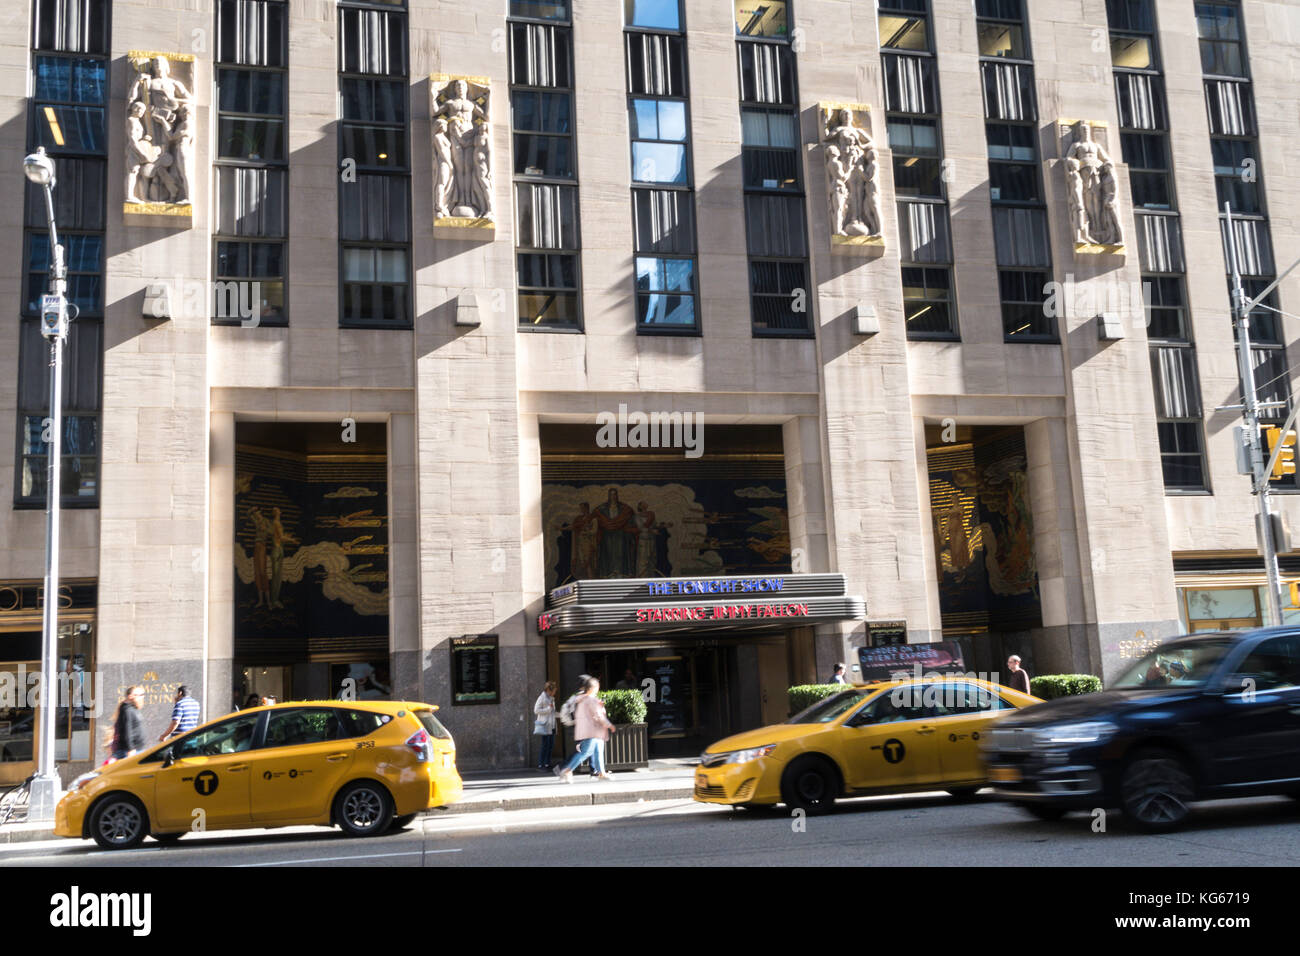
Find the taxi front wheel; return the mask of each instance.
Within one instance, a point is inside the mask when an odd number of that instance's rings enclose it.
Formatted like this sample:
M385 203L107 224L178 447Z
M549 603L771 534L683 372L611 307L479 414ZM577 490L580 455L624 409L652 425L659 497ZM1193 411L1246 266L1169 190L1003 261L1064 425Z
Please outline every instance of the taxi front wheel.
M377 835L387 831L393 818L394 809L391 797L382 785L369 781L355 781L341 790L336 800L335 819L344 834L351 837L363 837Z
M92 812L89 827L90 835L102 849L129 849L140 845L149 831L146 809L134 798L125 794L117 794L106 797L97 804Z
M782 800L790 809L799 809L814 815L827 812L832 808L838 793L838 782L835 774L823 761L815 758L803 758L792 763L783 776L781 786Z

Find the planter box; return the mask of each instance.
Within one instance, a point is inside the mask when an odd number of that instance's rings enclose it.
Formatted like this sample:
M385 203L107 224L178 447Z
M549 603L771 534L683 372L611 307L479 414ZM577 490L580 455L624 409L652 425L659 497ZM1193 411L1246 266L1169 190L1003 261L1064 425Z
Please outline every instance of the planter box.
M605 744L605 761L607 771L630 770L649 767L647 723L625 725L615 725L614 731ZM572 727L559 725L562 730L566 757L574 752L575 746ZM584 772L591 766L589 761L578 772ZM561 759L557 752L556 759L558 763Z
M630 725L616 725L610 739L606 741L605 755L608 770L626 770L649 767L647 723L628 724Z

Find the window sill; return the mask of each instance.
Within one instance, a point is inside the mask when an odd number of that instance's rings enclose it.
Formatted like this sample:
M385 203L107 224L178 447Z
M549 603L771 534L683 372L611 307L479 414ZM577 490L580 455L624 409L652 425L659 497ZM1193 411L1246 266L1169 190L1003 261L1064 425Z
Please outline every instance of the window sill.
M585 329L581 328L567 327L560 327L530 324L526 325L517 325L517 331L532 334L550 333L571 334L585 334Z
M381 320L363 321L346 321L340 320L338 328L346 330L380 330L413 331L413 326L409 321L395 322L386 322Z
M637 325L637 336L654 337L702 337L702 332L699 326L674 328Z
M63 499L60 504L60 510L93 510L98 509L100 505L97 497L89 499L79 497L77 498ZM12 510L19 511L43 511L46 507L46 502L43 498L39 500L28 498L15 498Z

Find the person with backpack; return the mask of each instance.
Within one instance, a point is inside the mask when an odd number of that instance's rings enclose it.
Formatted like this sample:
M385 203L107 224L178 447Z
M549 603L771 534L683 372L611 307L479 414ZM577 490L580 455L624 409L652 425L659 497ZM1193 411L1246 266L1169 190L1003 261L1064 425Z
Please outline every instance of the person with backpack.
M604 704L598 699L599 681L595 678L584 675L583 689L572 709L575 741L577 745L574 755L563 768L557 768L556 773L565 783L572 783L572 772L589 758L592 762L592 766L597 779L612 780L612 775L605 770L603 755L604 743L613 727L606 715ZM569 708L569 701L564 707Z

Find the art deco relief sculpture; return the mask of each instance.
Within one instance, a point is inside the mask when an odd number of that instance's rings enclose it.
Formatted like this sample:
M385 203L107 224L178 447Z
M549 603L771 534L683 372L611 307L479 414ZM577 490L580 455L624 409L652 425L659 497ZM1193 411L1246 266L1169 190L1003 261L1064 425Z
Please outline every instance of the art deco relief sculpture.
M1066 153L1065 162L1071 220L1076 246L1122 246L1123 238L1118 209L1116 173L1113 162L1104 148L1093 140L1092 125L1085 120L1074 125L1074 139Z
M882 233L878 173L878 158L875 144L869 133L856 122L853 108L835 107L822 109L822 140L826 170L831 231L833 237L841 237L841 241L864 241L879 237Z
M129 56L134 72L129 88L127 106L125 200L129 207L156 204L187 206L192 203L192 169L194 161L194 98L185 83L171 74L171 56L133 53Z
M435 220L464 220L460 224L439 222L439 225L460 225L471 228L492 224L495 220L492 163L492 133L490 121L490 90L485 79L435 76L433 94L434 200Z

